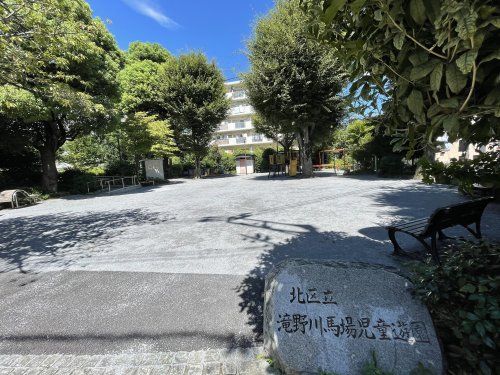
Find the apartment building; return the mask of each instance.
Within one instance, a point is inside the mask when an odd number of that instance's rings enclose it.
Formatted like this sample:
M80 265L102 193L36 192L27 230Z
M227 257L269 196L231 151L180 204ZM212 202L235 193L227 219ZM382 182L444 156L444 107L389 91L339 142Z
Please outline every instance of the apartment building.
M472 160L480 156L480 152L486 152L494 150L498 150L499 146L492 143L488 145L478 148L475 144L470 144L461 139L458 140L452 143L447 142L448 138L445 136L437 139L444 143L440 150L435 154L435 160L448 164L453 160L465 160L467 159Z
M261 134L256 133L252 121L252 117L255 112L251 105L249 104L247 94L241 81L225 82L226 92L226 97L231 100L231 107L227 117L219 126L214 135L213 144L217 144L222 149L229 153L233 153L235 149L243 149L252 152L257 147L274 147L274 142Z

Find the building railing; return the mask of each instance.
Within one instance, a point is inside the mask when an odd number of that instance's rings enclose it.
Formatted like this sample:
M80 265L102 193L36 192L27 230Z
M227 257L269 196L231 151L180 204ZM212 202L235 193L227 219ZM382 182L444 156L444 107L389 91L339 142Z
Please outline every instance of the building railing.
M247 143L246 142L246 138L244 137L237 137L236 139L236 143L239 144Z

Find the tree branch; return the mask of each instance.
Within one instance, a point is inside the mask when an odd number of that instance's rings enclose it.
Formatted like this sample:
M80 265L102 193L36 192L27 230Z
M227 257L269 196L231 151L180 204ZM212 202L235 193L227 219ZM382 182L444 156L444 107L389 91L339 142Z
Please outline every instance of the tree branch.
M442 59L447 60L447 56L438 53L428 48L406 32L401 26L397 24L393 18L391 16L389 12L387 12L387 14L389 18L396 28L398 28L405 36L411 40L416 44L428 52Z

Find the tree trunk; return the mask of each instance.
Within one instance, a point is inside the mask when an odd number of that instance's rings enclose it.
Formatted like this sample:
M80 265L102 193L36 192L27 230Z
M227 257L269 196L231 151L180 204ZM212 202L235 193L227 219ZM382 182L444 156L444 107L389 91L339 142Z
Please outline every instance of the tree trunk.
M302 177L309 178L313 176L312 151L312 146L310 141L309 126L305 126L301 128L301 133L298 134L298 139L300 146L300 151L302 170Z
M58 175L56 167L56 153L59 148L64 142L59 141L62 135L64 139L64 134L61 134L61 128L57 122L54 120L44 123L44 135L43 144L39 149L42 165L42 189L47 192L52 193L57 192L58 185L57 183Z
M195 165L194 178L196 179L201 178L201 161L199 157L197 155L195 158Z
M56 193L58 185L57 183L58 175L56 167L56 152L53 148L49 147L45 147L40 149L40 153L42 166L42 189L47 192L52 193Z

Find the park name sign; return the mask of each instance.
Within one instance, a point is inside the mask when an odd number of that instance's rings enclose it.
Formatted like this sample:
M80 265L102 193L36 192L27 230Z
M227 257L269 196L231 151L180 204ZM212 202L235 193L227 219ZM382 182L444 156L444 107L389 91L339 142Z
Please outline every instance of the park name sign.
M277 266L266 278L264 309L264 344L268 355L285 374L302 374L331 373L341 375L359 374L364 366L375 358L379 367L394 374L407 374L422 366L437 375L443 373L443 364L440 346L430 315L426 307L411 295L412 284L394 268L357 263L319 262L300 260L288 260Z

